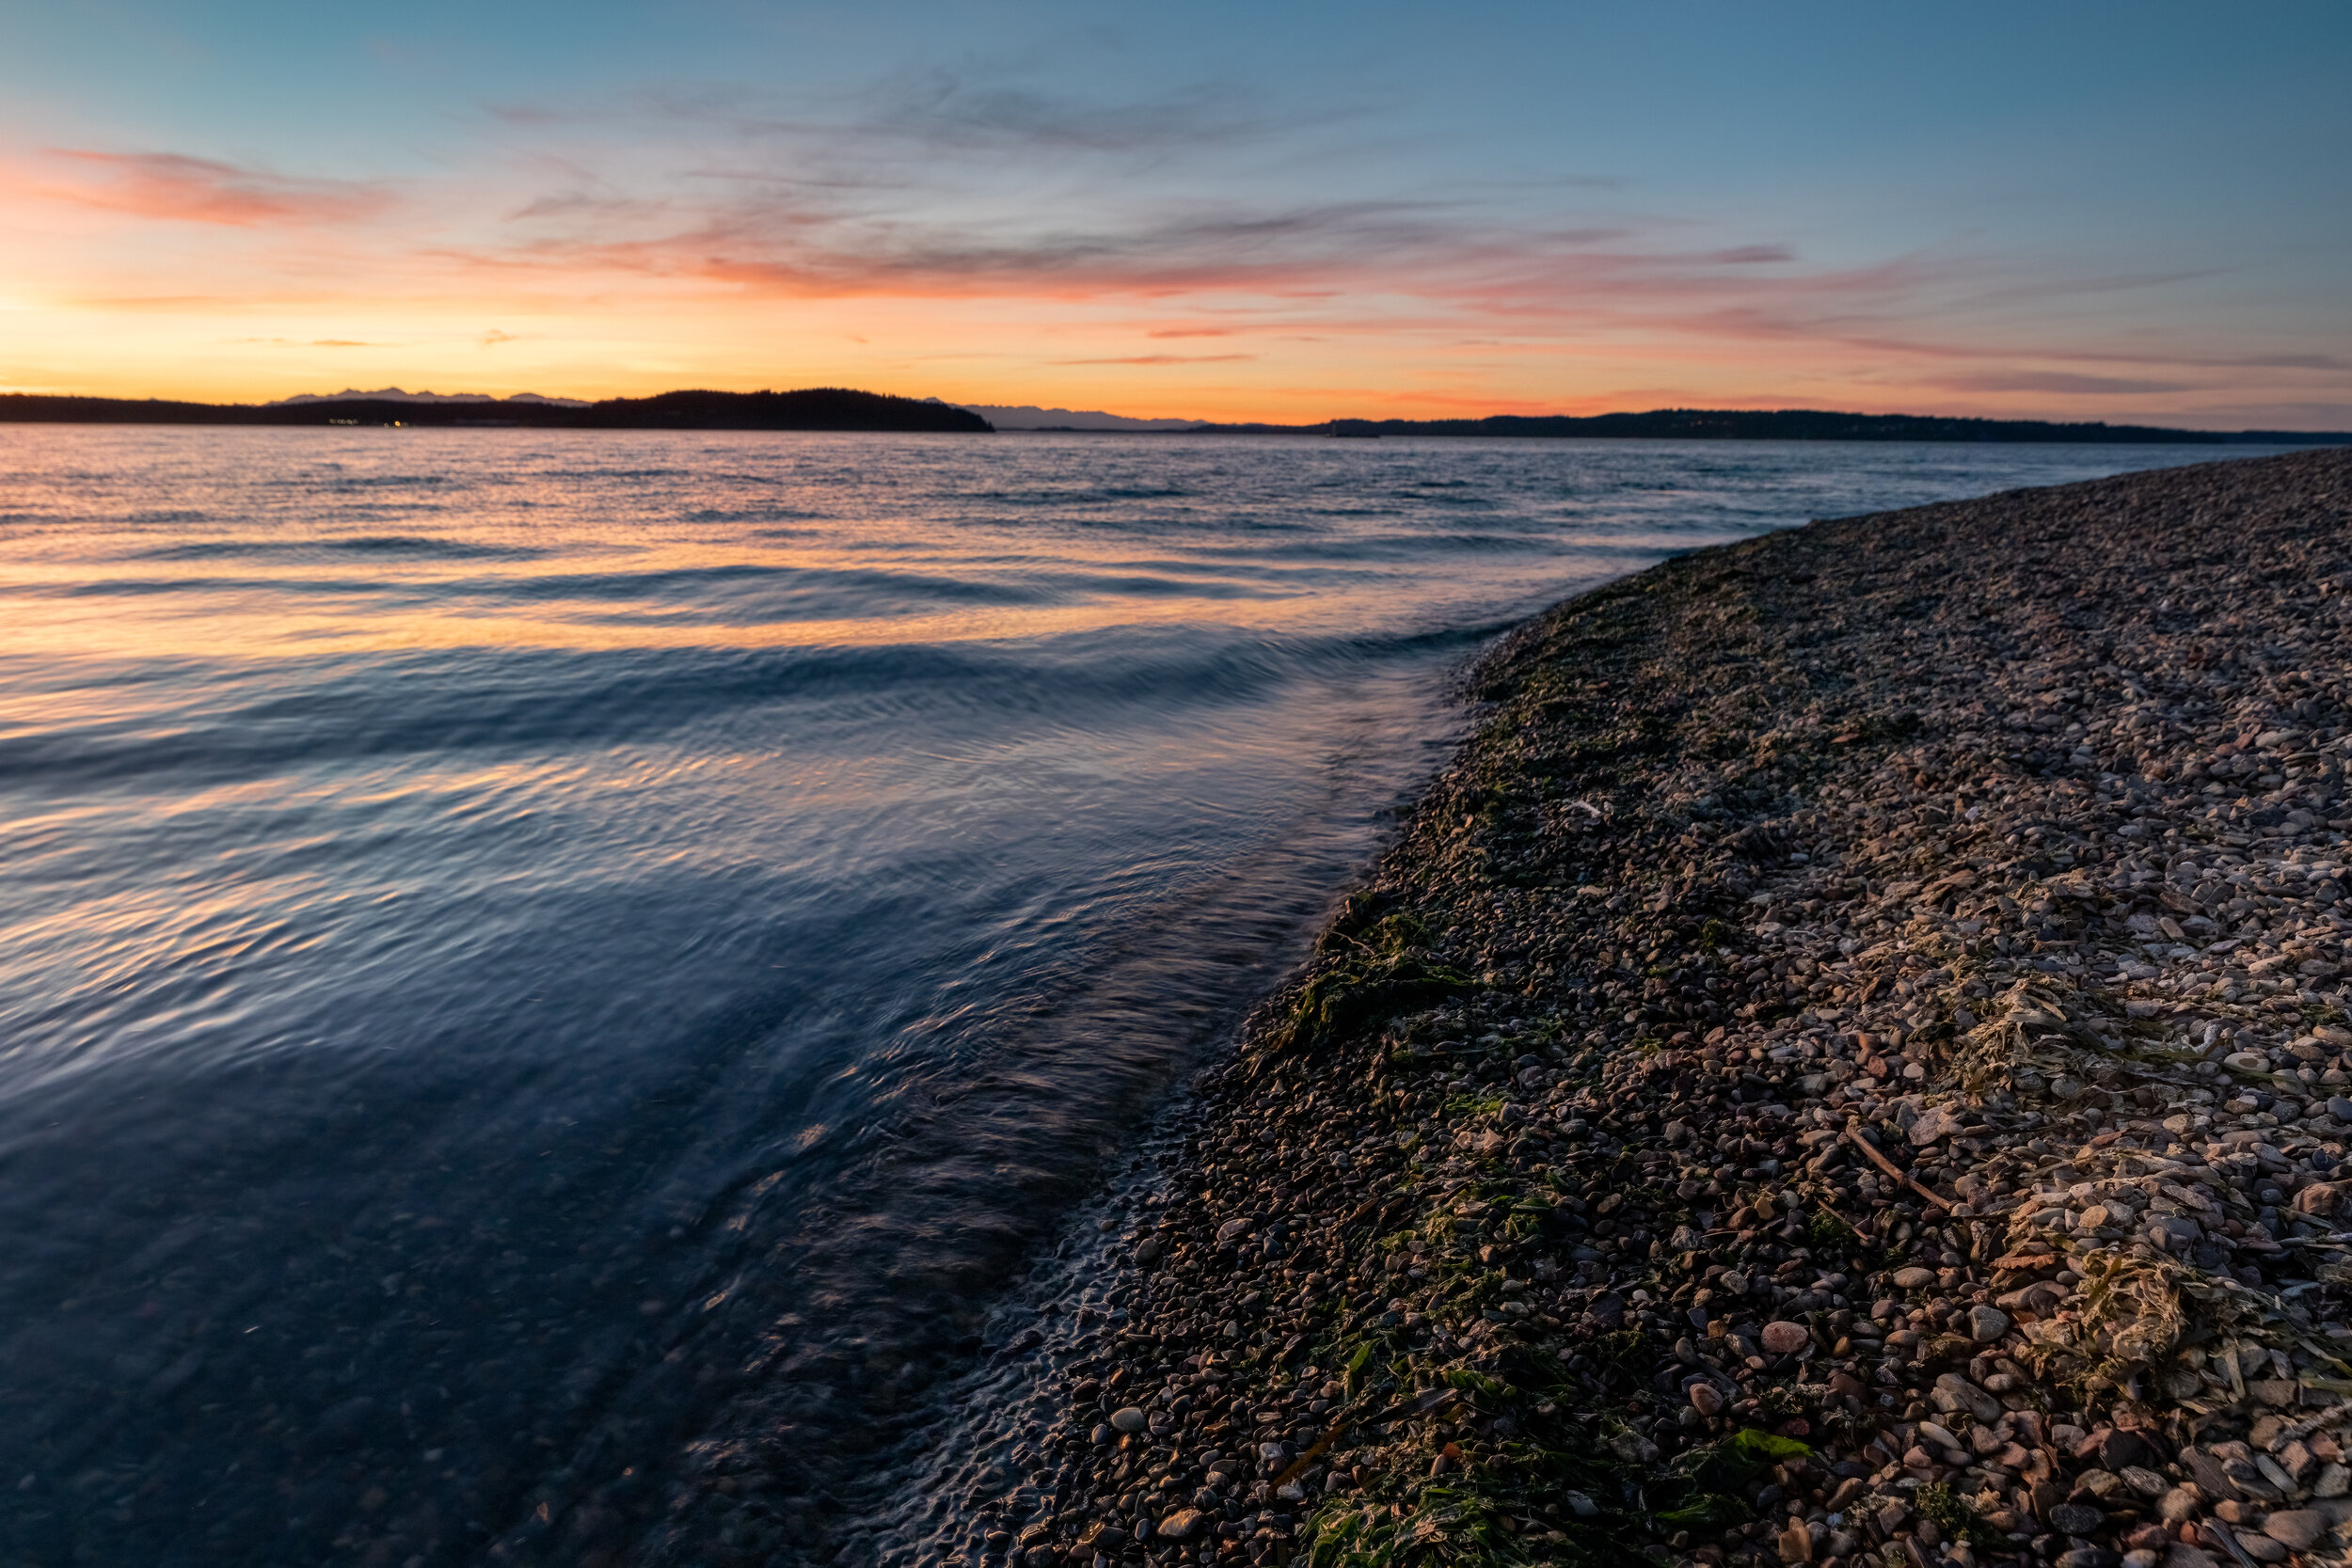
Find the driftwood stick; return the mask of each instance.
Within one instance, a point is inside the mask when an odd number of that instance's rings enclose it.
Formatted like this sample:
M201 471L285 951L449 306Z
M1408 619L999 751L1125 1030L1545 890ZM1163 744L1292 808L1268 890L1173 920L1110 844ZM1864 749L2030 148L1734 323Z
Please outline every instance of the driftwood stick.
M1864 1137L1859 1120L1850 1120L1845 1129L1845 1137L1882 1170L1941 1209L1948 1212L1955 1207L1951 1201L1929 1190L1893 1164L1885 1155Z

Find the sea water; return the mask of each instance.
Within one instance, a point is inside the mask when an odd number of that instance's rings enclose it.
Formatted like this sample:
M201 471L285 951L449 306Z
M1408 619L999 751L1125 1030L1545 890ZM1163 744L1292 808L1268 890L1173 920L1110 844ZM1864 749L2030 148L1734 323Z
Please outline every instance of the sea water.
M932 1397L969 1362L992 1302L1178 1084L1285 969L1464 721L1452 676L1502 628L1565 596L1676 552L1815 518L2221 456L2210 448L0 427L0 1560L167 1563L744 1562L835 1551L886 1474L949 1419Z

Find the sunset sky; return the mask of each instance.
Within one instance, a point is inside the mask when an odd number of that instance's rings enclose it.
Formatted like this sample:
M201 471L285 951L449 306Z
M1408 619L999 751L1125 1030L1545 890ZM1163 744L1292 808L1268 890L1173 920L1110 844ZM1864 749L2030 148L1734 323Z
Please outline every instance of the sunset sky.
M1505 4L789 4L730 0L380 5L0 2L0 389L251 400L348 388L596 395L840 384L920 396L1232 420L1777 405L2293 428L2352 428L2352 32L2343 0L2262 5Z

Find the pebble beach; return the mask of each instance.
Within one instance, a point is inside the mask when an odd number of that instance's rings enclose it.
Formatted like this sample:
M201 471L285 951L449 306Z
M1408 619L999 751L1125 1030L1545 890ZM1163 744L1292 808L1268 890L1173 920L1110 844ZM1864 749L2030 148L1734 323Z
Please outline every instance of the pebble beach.
M956 1552L1025 1568L1404 1563L1991 1565L2142 1568L2343 1561L2352 1513L2352 1031L2343 995L2352 672L2352 452L2325 451L2151 472L1836 521L1688 554L1562 606L1514 635L1473 673L1477 727L1295 976L1207 1071L1150 1178L1107 1200L1099 1280L1026 1337L1062 1347L1005 1420L1009 1454Z

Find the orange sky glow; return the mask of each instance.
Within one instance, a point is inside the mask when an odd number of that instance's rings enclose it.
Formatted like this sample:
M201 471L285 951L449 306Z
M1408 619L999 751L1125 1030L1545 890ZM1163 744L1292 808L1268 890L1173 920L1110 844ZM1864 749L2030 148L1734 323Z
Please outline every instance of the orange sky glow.
M840 385L974 404L1033 404L1153 416L1287 421L1696 406L1789 406L2291 428L2352 424L2352 327L2325 283L2345 225L2320 214L2254 234L2233 216L2229 147L2135 206L2116 153L2022 178L1973 169L1926 119L1908 149L1820 126L1820 169L1796 179L1767 131L1722 126L1713 157L1648 150L1600 120L1502 147L1493 127L1406 138L1411 116L1343 102L1308 108L1248 85L1158 83L1137 76L1092 92L940 71L803 100L641 87L614 111L535 81L529 103L477 94L395 156L268 146L209 123L220 107L120 124L29 101L0 130L0 389L246 402L353 388L580 396ZM1463 116L1436 87L1418 114ZM2135 110L2154 117L2164 83L2152 77ZM371 38L374 63L409 57ZM1986 168L2017 149L1988 139Z

